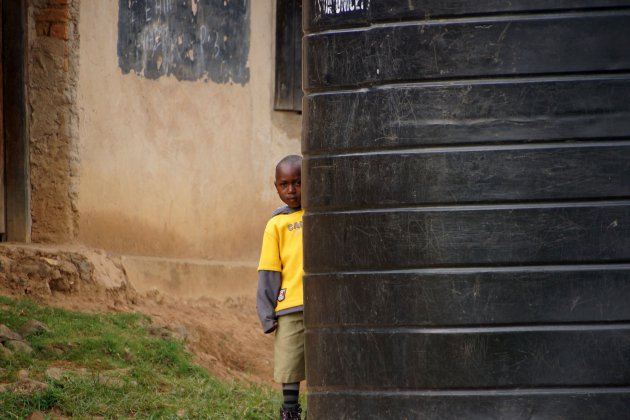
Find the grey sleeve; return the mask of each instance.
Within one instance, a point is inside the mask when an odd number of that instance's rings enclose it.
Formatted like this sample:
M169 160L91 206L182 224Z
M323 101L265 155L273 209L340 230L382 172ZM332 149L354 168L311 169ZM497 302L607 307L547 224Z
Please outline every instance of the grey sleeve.
M263 331L265 334L273 332L277 326L277 318L275 312L276 303L281 284L281 273L276 271L260 270L258 273L258 284L256 300L256 307Z

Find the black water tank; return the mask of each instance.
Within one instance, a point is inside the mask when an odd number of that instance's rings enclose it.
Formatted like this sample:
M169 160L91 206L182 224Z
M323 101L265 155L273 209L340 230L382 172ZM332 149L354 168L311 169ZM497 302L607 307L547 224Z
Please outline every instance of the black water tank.
M304 0L304 108L305 302L309 419L630 419L630 0Z

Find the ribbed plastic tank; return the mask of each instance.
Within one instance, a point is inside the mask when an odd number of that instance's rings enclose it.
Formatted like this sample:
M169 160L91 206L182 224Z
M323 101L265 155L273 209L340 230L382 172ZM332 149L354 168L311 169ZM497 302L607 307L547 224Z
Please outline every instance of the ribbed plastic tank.
M304 192L305 312L309 419L630 419L630 1L612 0L371 0L304 0Z

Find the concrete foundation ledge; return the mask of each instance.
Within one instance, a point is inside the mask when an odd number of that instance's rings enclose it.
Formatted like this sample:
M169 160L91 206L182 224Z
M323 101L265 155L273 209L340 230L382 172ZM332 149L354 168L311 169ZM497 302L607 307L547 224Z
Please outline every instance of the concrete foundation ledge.
M133 256L124 256L120 259L130 282L139 293L146 294L156 290L167 295L184 298L195 298L206 297L219 300L241 297L255 297L257 282L257 262L217 261L213 260L168 258Z

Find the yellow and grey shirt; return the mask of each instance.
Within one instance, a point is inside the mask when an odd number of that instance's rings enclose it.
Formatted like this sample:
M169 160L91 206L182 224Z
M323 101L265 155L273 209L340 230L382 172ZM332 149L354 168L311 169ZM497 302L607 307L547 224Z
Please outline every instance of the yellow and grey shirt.
M303 310L303 263L302 238L303 224L302 219L304 210L284 207L275 212L268 222L264 232L262 250L258 268L259 276L257 299L257 309L264 332L270 332L275 329L276 317Z

